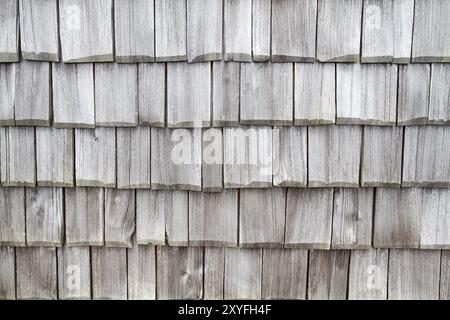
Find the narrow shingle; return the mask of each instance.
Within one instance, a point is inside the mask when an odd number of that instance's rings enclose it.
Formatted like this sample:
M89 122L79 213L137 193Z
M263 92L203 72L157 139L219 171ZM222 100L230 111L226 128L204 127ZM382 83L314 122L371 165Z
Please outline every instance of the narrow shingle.
M19 34L18 11L18 4L17 0L5 0L0 2L0 30L3 30L0 34L0 63L9 62L15 62L19 61Z
M270 60L271 50L271 0L253 0L252 5L252 55L253 61L258 62L264 62Z
M252 44L251 40L252 36L252 1L246 0L224 0L224 61L252 61Z
M0 188L0 246L25 246L26 238L26 231L25 226L26 222L25 217L25 193L24 188L5 187L7 188Z

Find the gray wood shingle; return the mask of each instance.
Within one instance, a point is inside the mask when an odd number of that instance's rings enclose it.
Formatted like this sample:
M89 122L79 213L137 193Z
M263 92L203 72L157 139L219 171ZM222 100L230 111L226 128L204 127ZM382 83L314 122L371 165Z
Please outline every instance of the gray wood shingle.
M450 270L450 251L444 250L442 251L441 252L441 267L440 288L440 299L443 300L449 300L450 298L450 273L447 271Z
M105 245L112 247L132 247L132 236L135 230L135 190L122 190L107 188L105 191Z
M25 217L25 192L23 188L6 187L8 188L0 188L0 246L24 246L26 241L26 231L25 226L26 222Z
M230 62L213 62L213 85L212 106L213 104L212 113L212 126L237 126L239 122L240 86L240 63Z
M134 240L132 249L128 249L127 256L128 291L128 300L154 300L156 297L156 263L155 246L140 246Z
M148 125L158 127L164 127L165 123L165 73L166 75L165 64L159 63L156 64L144 63L138 65L138 104L139 114L138 116L140 125Z
M450 96L449 92L450 82L450 64L431 64L431 73L430 96L429 105L428 124L450 124Z
M209 192L219 192L223 190L223 136L222 129L212 128L203 131L203 137L202 146L203 150L202 155L202 190Z
M203 298L209 300L222 300L224 296L224 284L225 262L225 248L205 247L204 256L204 293Z
M0 300L14 300L16 297L15 270L15 248L11 247L4 247L0 246Z
M252 55L253 61L258 62L270 61L271 49L271 4L272 0L252 0Z
M61 299L73 300L84 299L89 300L91 297L91 275L90 252L90 247L65 247L57 249L58 261L58 298Z
M223 38L224 44L224 61L252 61L252 0L224 0L224 33Z
M16 64L0 64L0 126L9 126L14 125L14 105L15 101L16 69Z
M420 248L427 249L450 249L450 189L431 189L427 188L423 190L423 213L421 221L421 225Z
M17 0L5 0L0 2L0 30L3 30L0 34L0 63L9 62L15 62L19 60L19 55L18 50L19 46L18 13L18 4Z

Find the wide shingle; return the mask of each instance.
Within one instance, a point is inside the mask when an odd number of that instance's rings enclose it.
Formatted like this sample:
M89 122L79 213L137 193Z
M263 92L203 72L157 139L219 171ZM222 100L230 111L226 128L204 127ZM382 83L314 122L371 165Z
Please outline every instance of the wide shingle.
M89 247L65 247L57 249L58 263L58 299L71 300L85 299L89 300L91 297L91 274L90 251Z

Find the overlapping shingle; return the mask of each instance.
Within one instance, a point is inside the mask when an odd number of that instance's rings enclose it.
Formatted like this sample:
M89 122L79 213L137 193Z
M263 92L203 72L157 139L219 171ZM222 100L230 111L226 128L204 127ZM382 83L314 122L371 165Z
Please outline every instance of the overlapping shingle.
M58 263L58 299L90 299L91 295L91 272L90 251L89 247L65 247L57 249Z
M15 62L19 60L18 47L19 49L18 20L18 4L17 0L5 0L0 3L0 28L3 32L0 35L0 62Z
M105 245L112 247L132 247L132 236L135 231L135 190L122 190L107 188L105 191Z
M26 242L25 198L25 193L24 188L8 187L10 188L0 188L0 246L24 246Z
M271 0L253 0L252 3L252 57L253 61L258 62L265 62L270 60L271 52L271 20L272 22Z
M224 61L252 61L252 41L251 43L252 35L252 1L244 0L224 0L224 33L223 37L224 53Z

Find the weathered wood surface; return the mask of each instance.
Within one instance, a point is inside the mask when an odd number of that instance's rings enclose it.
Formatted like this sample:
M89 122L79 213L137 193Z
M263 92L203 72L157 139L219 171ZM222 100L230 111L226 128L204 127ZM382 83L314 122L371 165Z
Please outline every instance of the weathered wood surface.
M138 115L137 70L137 66L133 64L102 63L100 64L95 64L95 121L97 126L135 126L137 123Z
M203 131L202 151L202 190L206 192L219 192L223 190L223 138L222 129L212 128Z
M307 250L297 249L263 249L262 279L262 299L299 299L306 300L307 273L308 259L308 254Z
M142 246L133 241L133 248L128 249L127 256L128 292L128 300L154 300L156 297L156 261L155 246Z
M319 189L308 190L298 189L288 189L287 193L286 208L285 247L312 249L330 249L332 229L333 193L333 189L329 188L325 189Z
M57 261L56 248L34 247L27 248L16 248L16 275L17 277L16 290L17 299L33 299L50 300L57 299Z
M20 28L21 50L22 58L30 60L59 61L59 45L57 0L19 0L20 22Z
M262 277L262 249L249 249L225 248L224 289L224 299L261 299Z
M240 90L240 63L234 62L213 62L213 85L212 106L213 104L212 113L212 126L235 126L239 125L239 112Z
M105 245L112 247L132 247L132 236L135 230L135 190L122 190L107 188L105 191Z
M374 191L370 188L359 189L341 188L337 188L334 192L333 212L332 245L332 249L366 249L371 247L372 243L373 200L374 198Z
M265 62L270 60L271 52L271 15L272 11L271 6L272 0L253 0L252 3L252 60L256 62Z
M316 31L317 1L301 0L282 0L282 1L272 1L272 62L314 62L316 51Z
M189 245L194 246L229 246L233 247L237 246L238 222L238 195L236 190L227 190L219 193L203 192L189 192Z
M389 255L388 294L388 300L435 300L439 299L439 285L440 271L441 251L437 250L408 250L392 249Z
M63 242L64 227L63 218L63 211L64 205L63 192L63 188L48 188L41 187L37 188L27 188L25 197L26 199L26 230L27 246L61 246Z
M418 248L420 243L420 231L422 211L422 189L409 188L405 189L377 188L375 199L373 241L374 248Z
M308 300L345 300L347 295L348 275L350 255L350 251L346 250L336 250L332 251L314 250L309 252L308 294Z
M24 246L26 241L26 231L25 226L26 222L25 217L25 192L23 188L6 187L8 188L0 188L0 246Z
M195 62L221 60L222 58L222 47L223 5L222 0L211 0L207 1L199 0L187 0L187 58L189 62Z
M252 61L252 1L248 0L224 0L224 33L223 37L224 53L224 61Z
M368 250L351 250L348 285L348 300L387 300L388 276L388 260L389 252L385 249L372 249Z
M450 97L449 93L450 73L450 65L446 64L431 64L430 102L429 105L428 124L450 124Z
M415 1L414 20L413 42L412 51L412 62L450 62L450 19L448 19L450 12L450 3L447 1L433 0L420 0Z
M193 64L181 63L170 63L167 67L167 122L169 127L210 127L211 95L211 68L210 63L197 63Z
M450 272L448 272L450 269L450 251L444 250L441 253L441 265L440 286L440 299L443 300L449 300L450 298Z
M360 51L361 25L363 0L350 0L346 1L332 0L318 0L318 7L317 36L317 59L322 62L358 62Z
M60 36L62 55L63 62L92 62L113 61L113 39L112 0L60 0L59 7Z
M103 245L104 239L104 189L100 188L65 188L65 238L67 246L85 246L90 245L95 246L99 246Z
M224 296L224 283L225 261L225 249L223 248L205 247L204 256L204 294L203 298L209 300L222 300Z
M337 78L336 96L337 110L337 123L343 124L394 125L396 120L397 86L397 66L386 64L337 64L336 68Z
M331 125L333 126L313 126L308 128L308 187L322 187L326 186L343 187L359 187L360 159L362 135L362 128L358 126Z
M203 297L203 249L191 247L186 248L174 247L157 247L157 292L157 298L162 300L173 299L199 299Z
M138 65L138 115L139 125L148 125L158 127L164 127L165 123L165 81L166 77L165 64L156 64L144 63Z
M9 126L14 125L14 110L16 78L16 64L0 64L0 126Z
M178 129L176 130L151 128L151 187L154 189L182 189L196 191L201 191L202 138L202 134L201 130L195 129Z
M127 253L125 248L92 247L91 250L91 258L92 264L91 268L92 272L92 298L95 300L127 300Z
M53 121L55 127L93 128L95 125L95 107L94 84L94 70L92 64L76 64L52 63L52 73Z
M399 127L388 127L366 126L364 128L362 148L361 179L362 186L367 187L388 186L392 187L401 185L402 156L403 146L403 128Z
M58 261L58 299L77 300L89 300L91 297L91 274L90 251L89 247L65 247L67 246L57 249Z
M17 0L5 0L0 2L0 30L3 30L0 34L0 63L9 62L17 62L19 59L19 34L18 25L19 27L18 18L18 4Z
M186 0L155 0L155 35L156 57L156 61L185 61L187 57L186 42Z
M0 129L0 170L1 182L3 186L34 186L36 181L35 144L35 128L31 127L4 127Z
M421 221L420 248L427 249L450 249L450 189L429 189L427 188L423 190L423 211Z
M309 63L295 63L295 70L294 109L294 125L307 125L328 124L335 123L336 113L336 91L335 87L336 73L336 69L335 64Z
M307 183L307 127L281 127L273 130L273 186L298 187L306 187Z
M114 187L116 183L116 134L114 128L98 128L96 129L75 129L75 163L76 185L79 186Z
M41 126L49 126L51 117L50 100L51 95L50 78L50 63L23 61L16 65L17 74L16 75L15 96L14 103L15 121L16 125Z
M0 246L0 300L14 300L16 297L15 270L15 248L11 247L4 247Z
M154 0L136 0L132 1L124 0L114 0L114 22L115 60L120 63L153 62L155 59L155 55L154 14Z
M151 156L150 152L151 150L151 131L150 127L139 126L135 128L117 128L117 188L150 188L150 178L151 168L150 170Z

